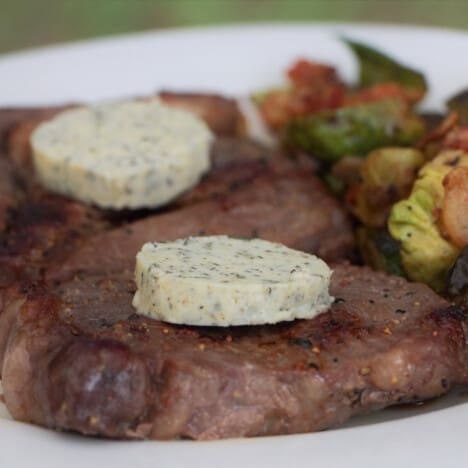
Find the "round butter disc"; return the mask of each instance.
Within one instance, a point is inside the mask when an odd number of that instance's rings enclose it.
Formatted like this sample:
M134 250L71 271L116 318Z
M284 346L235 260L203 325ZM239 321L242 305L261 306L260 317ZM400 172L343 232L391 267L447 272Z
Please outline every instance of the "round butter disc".
M82 107L69 110L40 125L32 134L31 139L35 168L40 180L48 189L84 202L95 204L103 208L120 209L126 208L131 209L157 207L165 204L196 184L210 166L209 154L213 136L204 122L191 113L165 106L156 100L146 101L126 101L100 105L95 107Z
M333 299L328 292L330 278L332 272L325 262L315 256L288 248L283 245L258 239L245 240L221 236L183 238L174 242L144 244L136 258L136 273L137 291L133 300L133 305L139 313L164 321L180 324L214 326L249 325L269 324L301 318L311 318L328 309Z

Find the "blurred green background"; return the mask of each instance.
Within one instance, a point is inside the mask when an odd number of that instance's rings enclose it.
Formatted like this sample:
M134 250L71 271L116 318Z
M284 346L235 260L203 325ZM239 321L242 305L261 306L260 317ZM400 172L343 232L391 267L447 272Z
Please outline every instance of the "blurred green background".
M272 21L354 21L406 23L468 29L468 0L0 0L0 53L66 41L128 32L162 28L241 22Z

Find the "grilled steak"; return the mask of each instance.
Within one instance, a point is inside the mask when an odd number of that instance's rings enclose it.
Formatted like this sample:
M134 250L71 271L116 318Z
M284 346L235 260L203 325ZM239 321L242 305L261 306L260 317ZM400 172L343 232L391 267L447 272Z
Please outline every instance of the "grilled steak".
M7 153L0 156L0 222L0 360L5 399L10 412L17 419L59 429L118 438L181 438L206 439L315 431L339 424L354 414L440 395L455 385L466 382L465 336L457 310L424 286L349 265L336 266L330 291L338 299L329 311L313 319L262 327L203 328L170 325L136 315L131 305L135 254L144 242L204 234L227 234L240 237L260 237L316 254L331 262L347 257L353 248L352 228L347 215L318 180L309 161L289 159L246 140L219 135L239 135L243 122L233 102L210 96L165 94L161 96L172 104L190 109L205 118L218 134L212 155L212 169L199 185L160 211L116 212L102 210L48 193L35 181L28 141L33 126L55 109L10 115L11 123L0 111L0 130L5 136Z
M337 425L352 415L398 403L410 402L433 397L466 380L463 329L456 310L425 286L358 267L336 266L330 292L338 299L329 311L313 319L262 327L204 328L171 325L135 315L131 305L133 286L130 275L76 278L53 288L11 289L6 296L4 311L0 317L2 330L11 330L3 362L4 389L7 406L16 419L60 429L119 438L175 438L210 439L316 431Z

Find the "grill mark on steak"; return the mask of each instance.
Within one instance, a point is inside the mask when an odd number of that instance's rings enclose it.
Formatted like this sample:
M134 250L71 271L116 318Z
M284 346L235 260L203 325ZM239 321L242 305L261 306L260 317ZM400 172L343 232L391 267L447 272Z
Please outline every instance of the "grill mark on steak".
M15 418L51 427L110 437L163 439L177 437L198 439L308 432L335 426L355 414L396 404L434 397L467 380L464 335L460 318L447 302L425 286L359 267L337 265L332 276L331 294L344 299L313 320L303 320L269 326L220 328L176 326L134 315L131 305L133 287L126 276L75 279L50 290L37 287L26 295L13 288L8 291L5 310L13 324L3 362L6 404ZM406 310L404 317L394 312L398 309Z

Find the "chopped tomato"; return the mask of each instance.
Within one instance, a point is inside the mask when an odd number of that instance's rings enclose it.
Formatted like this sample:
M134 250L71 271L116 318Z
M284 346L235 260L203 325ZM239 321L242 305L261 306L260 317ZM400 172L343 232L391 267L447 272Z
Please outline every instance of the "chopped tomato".
M275 91L266 95L263 101L260 105L259 110L263 119L270 128L274 130L277 130L284 126L291 118L291 105L292 93L287 91Z
M279 130L292 119L308 115L324 110L333 109L341 106L344 100L345 88L339 81L333 67L303 60L299 60L292 66L288 72L292 87L287 90L278 90L267 94L260 105L260 111L267 125L274 130Z
M296 86L301 87L313 87L319 82L333 82L338 83L338 79L334 68L329 66L302 59L294 63L292 67L288 70L287 74L292 83Z
M294 89L286 91L275 91L268 94L260 105L259 109L262 116L267 125L274 130L279 130L288 122L292 119L312 114L324 110L334 109L341 106L344 98L344 91L340 84L330 86L320 86L316 88L310 88Z

